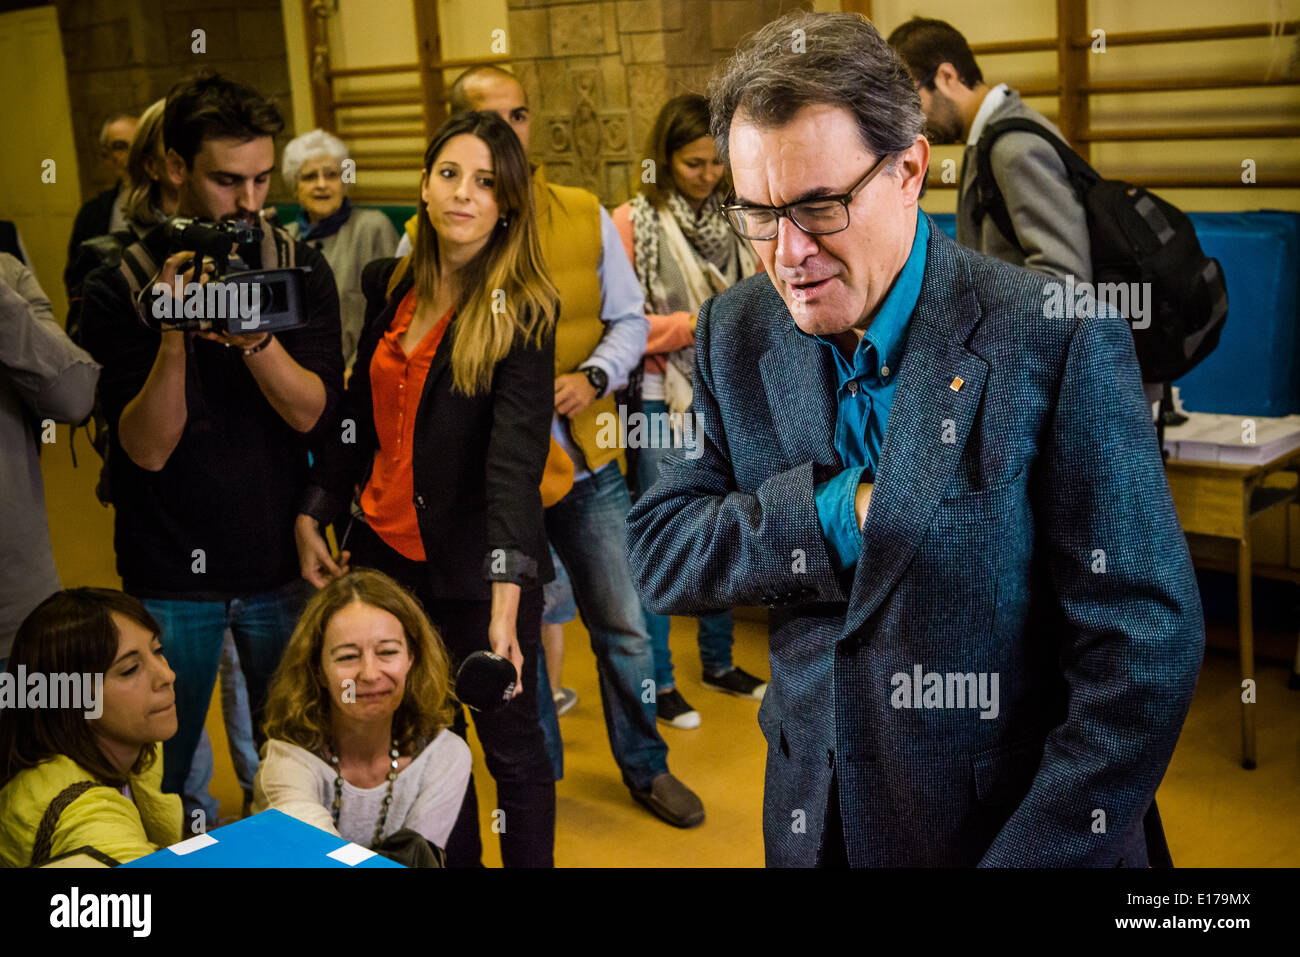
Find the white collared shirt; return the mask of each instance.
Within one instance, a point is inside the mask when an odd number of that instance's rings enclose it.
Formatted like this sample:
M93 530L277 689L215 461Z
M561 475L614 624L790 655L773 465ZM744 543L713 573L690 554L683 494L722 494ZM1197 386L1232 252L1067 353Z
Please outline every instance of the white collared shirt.
M1009 92L1009 88L1005 83L1001 83L989 91L986 95L973 121L967 142L967 146L976 145L984 127L993 113L1002 105Z

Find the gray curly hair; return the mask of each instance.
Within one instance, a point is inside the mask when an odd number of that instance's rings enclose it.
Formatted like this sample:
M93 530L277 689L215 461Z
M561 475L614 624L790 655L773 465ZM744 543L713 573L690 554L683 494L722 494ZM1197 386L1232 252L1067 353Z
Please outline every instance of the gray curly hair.
M845 107L855 116L863 143L875 156L896 153L912 145L923 129L925 120L917 91L905 66L869 21L858 14L795 12L774 20L747 38L732 56L718 67L708 85L712 129L720 159L728 163L729 132L735 114L740 111L760 127L779 127L788 122L805 106L823 104Z
M337 137L319 128L294 138L285 148L282 159L282 171L285 182L291 190L297 190L298 176L302 166L307 160L322 154L328 155L341 166L343 162L349 155L348 147Z

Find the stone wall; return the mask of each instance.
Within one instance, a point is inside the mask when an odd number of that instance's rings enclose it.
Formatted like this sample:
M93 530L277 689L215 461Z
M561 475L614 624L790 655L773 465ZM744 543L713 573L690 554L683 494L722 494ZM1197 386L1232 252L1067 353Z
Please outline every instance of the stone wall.
M286 121L286 132L277 141L277 160L294 127L280 0L58 0L57 5L65 55L83 199L112 186L112 174L100 158L97 139L103 121L118 112L139 112L166 93L177 82L204 68L231 75L277 101ZM206 53L195 52L194 30L202 30ZM284 195L279 177L273 177L272 198Z
M741 38L789 10L812 7L808 0L509 0L508 40L512 66L526 89L533 115L532 154L544 162L551 181L590 189L609 207L625 201L638 187L647 141L660 106L670 98L684 92L703 92L714 66L732 52Z

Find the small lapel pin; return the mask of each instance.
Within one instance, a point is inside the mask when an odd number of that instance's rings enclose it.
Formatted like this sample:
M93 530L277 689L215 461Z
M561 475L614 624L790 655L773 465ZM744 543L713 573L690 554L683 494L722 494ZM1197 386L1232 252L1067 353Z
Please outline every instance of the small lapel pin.
M953 379L950 385L951 390L955 392L959 392L964 384L964 380L959 376Z

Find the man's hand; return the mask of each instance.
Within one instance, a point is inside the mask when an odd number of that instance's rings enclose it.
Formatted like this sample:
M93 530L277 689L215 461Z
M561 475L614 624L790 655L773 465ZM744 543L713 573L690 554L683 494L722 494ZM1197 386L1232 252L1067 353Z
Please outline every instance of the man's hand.
M249 349L261 343L271 333L265 332L257 332L246 334L232 335L228 333L221 333L212 331L194 332L196 337L242 349Z
M855 510L858 527L860 531L866 520L869 503L872 493L874 483L863 482L858 485L855 495Z
M178 269L186 262L193 262L198 254L193 251L180 251L168 257L163 263L158 274L150 288L150 297L165 296L173 301L171 312L173 316L183 315L183 302L175 302L175 289ZM193 265L181 275L181 291L183 296L189 284L197 281L200 286L204 285L214 276L216 265L210 260L205 258L202 273L195 280L195 266ZM164 322L161 327L166 331L169 325ZM150 308L153 302L151 297Z
M295 520L295 536L302 577L319 589L327 584L330 578L339 576L347 572L350 554L347 550L342 552L337 563L332 558L328 544L320 532L318 524L314 518L300 513Z
M168 257L163 263L155 282L164 285L169 293L174 292L175 283L177 272L181 265L187 262L192 262L191 267L182 274L183 287L194 281L195 268L193 264L198 256L198 252L190 250L177 252ZM213 261L205 257L203 265L203 272L198 281L202 286L214 275L216 267Z
M596 399L596 391L583 373L576 372L557 376L555 380L555 409L558 414L570 418L580 413Z

